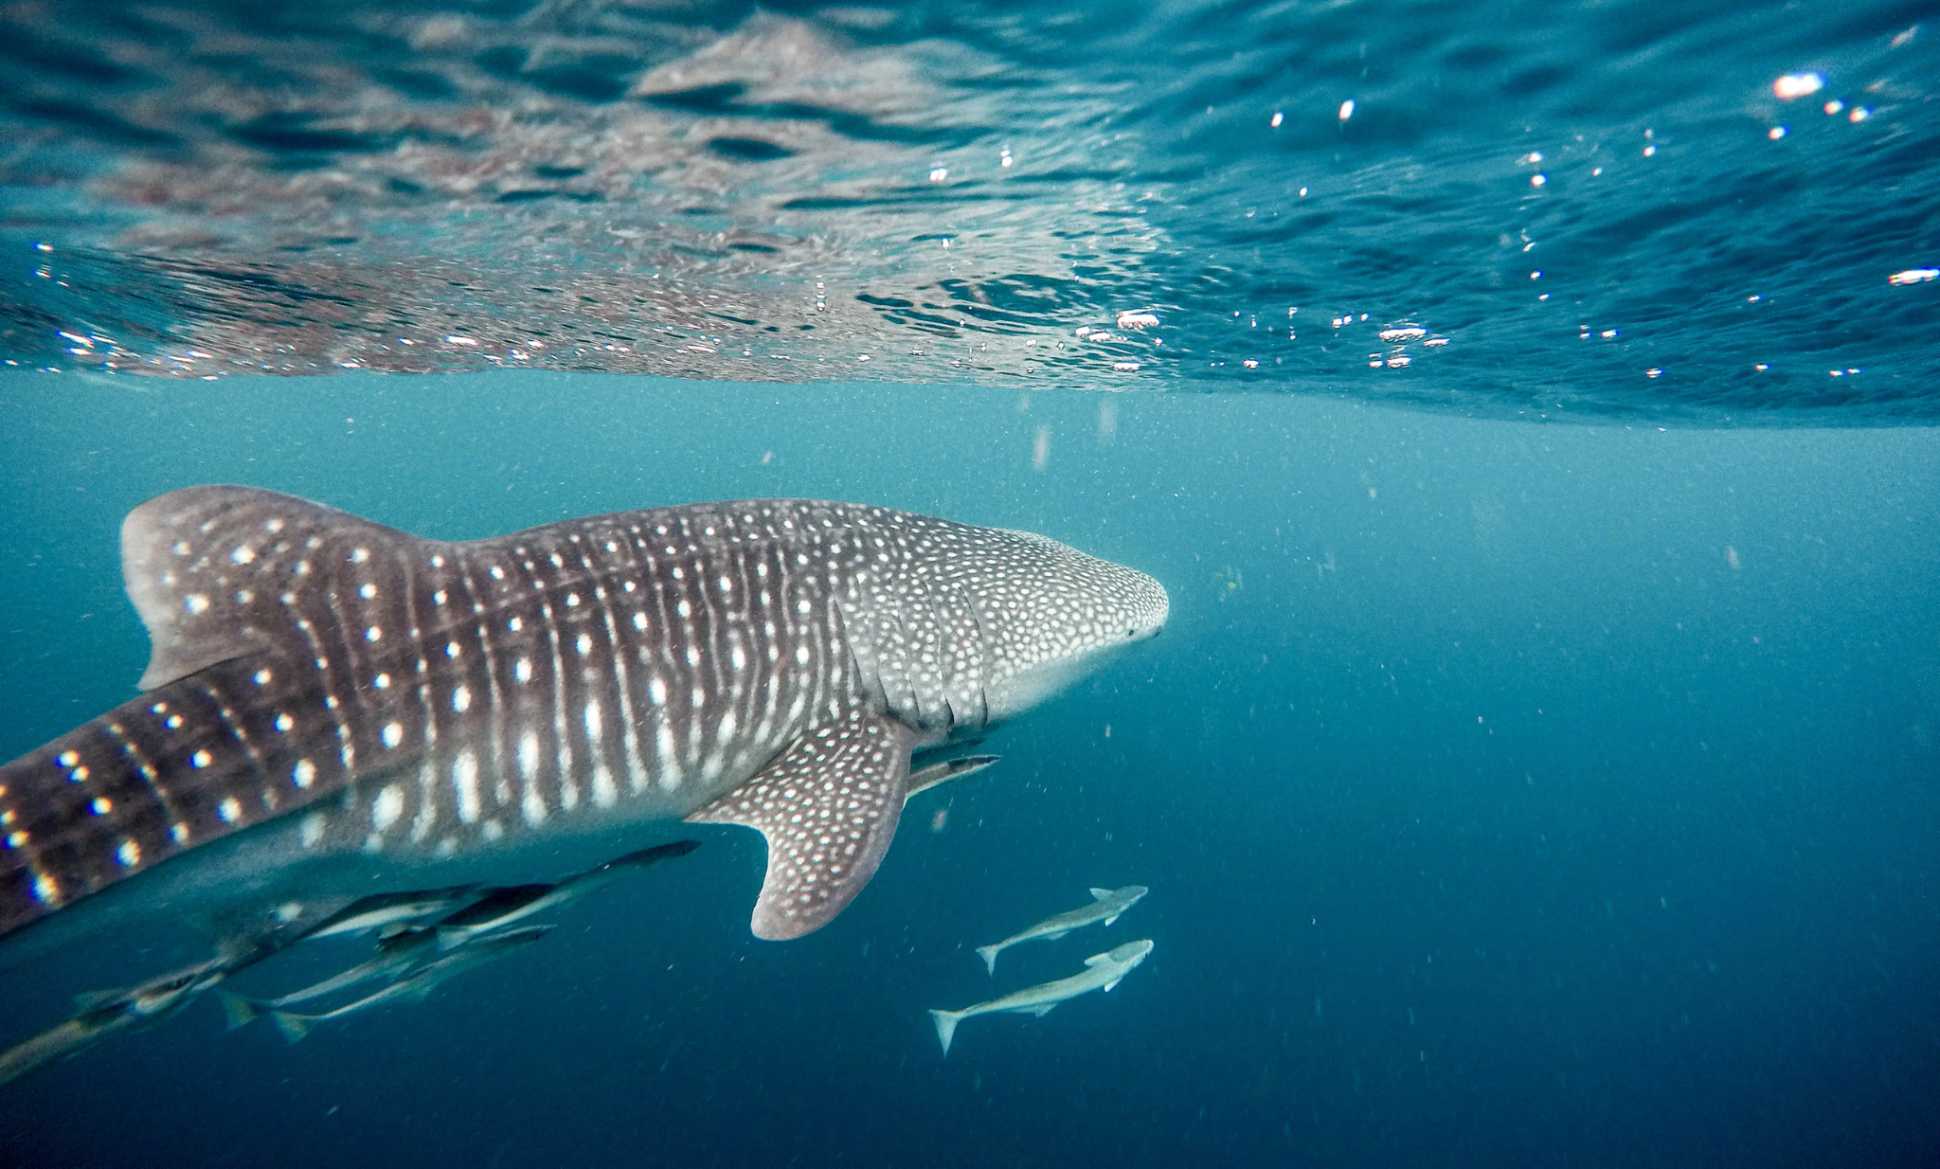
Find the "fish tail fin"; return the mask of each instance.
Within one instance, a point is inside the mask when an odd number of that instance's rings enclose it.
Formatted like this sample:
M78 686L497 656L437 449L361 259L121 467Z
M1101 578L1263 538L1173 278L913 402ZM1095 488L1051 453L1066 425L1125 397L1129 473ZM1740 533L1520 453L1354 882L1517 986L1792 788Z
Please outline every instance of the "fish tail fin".
M294 1044L306 1038L313 1024L313 1020L306 1016L292 1012L274 1010L269 1012L270 1018L288 1043Z
M976 951L983 960L986 966L988 974L994 976L994 969L997 958L1003 948L1002 943L977 947Z
M264 1008L260 1003L239 992L219 989L218 994L225 1014L228 1028L232 1030L243 1027L254 1021L263 1014Z
M955 1029L964 1016L959 1012L932 1008L930 1011L943 1054L946 1058L950 1049Z

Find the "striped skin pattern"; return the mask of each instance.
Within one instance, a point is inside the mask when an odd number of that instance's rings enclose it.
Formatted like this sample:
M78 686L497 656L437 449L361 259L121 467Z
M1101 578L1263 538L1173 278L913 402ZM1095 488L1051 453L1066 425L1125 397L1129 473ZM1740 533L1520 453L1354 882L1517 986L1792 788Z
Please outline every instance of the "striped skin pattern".
M750 825L767 834L771 861L753 924L762 937L796 937L830 920L867 882L896 828L912 749L1027 708L1112 649L1158 632L1168 614L1165 590L1149 577L1033 534L975 527L864 505L785 500L699 504L566 521L499 538L460 543L421 539L317 504L247 487L192 487L153 499L130 512L121 533L125 584L154 644L141 696L0 768L0 935L199 846L274 819L293 815L305 853L446 857L542 835L677 816Z

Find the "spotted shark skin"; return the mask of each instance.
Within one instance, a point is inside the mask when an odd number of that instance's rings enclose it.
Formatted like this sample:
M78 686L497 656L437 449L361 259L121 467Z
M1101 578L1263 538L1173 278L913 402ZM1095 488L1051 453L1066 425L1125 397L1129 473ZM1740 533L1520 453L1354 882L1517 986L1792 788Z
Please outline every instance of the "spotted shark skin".
M322 855L409 861L484 853L516 842L674 817L752 826L768 837L769 867L751 924L765 938L799 937L832 919L869 880L894 834L914 750L1022 711L1090 668L1106 652L1157 633L1168 616L1167 594L1153 578L1030 533L981 528L866 505L784 500L698 504L572 520L476 542L426 540L305 500L247 487L183 488L136 507L122 526L125 585L153 641L140 696L0 768L0 937L211 843L273 823L287 829L262 867Z

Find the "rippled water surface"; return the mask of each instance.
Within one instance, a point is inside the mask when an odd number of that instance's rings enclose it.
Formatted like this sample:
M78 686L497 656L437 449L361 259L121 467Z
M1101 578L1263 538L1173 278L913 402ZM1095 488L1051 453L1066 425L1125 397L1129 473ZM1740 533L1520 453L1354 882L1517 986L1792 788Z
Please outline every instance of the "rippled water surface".
M1939 33L1925 4L1393 3L818 6L503 0L487 4L43 3L0 6L0 353L10 364L178 375L527 366L746 380L941 380L1118 390L1152 387L1337 394L1505 414L1867 423L1940 419L1933 328L1940 305Z

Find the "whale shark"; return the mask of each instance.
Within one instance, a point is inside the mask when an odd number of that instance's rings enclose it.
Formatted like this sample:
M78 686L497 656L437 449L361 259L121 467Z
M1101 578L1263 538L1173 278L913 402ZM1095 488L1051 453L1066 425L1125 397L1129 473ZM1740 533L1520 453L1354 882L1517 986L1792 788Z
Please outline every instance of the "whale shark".
M1168 593L1153 577L1033 533L976 526L863 504L773 499L694 504L568 520L499 537L460 542L419 537L311 501L246 486L200 486L173 491L135 507L120 529L124 585L152 641L139 696L0 767L0 938L28 940L63 922L263 912L298 933L306 897L334 912L373 889L530 881L535 867L584 868L653 820L750 826L766 837L767 865L750 926L761 939L797 938L830 922L871 880L898 826L915 752L969 737L1042 702L1125 646L1156 635L1168 619Z

